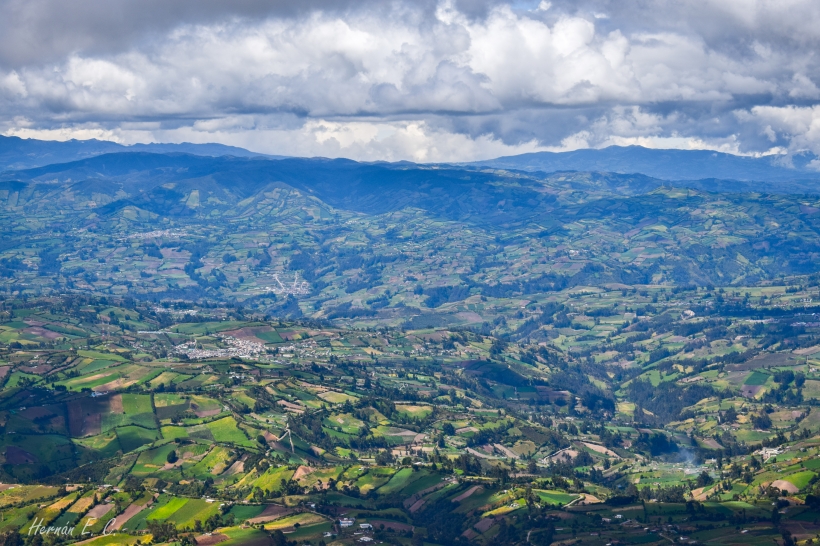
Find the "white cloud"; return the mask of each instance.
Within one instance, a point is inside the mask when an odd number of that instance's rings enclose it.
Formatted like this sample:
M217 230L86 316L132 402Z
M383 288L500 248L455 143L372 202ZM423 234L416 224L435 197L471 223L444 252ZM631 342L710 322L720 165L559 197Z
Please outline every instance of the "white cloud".
M820 99L820 90L814 82L805 75L801 73L796 73L792 79L792 87L789 92L790 97L801 99Z
M19 76L16 71L12 71L0 77L0 90L11 99L20 98L26 98L27 94L26 86Z
M509 146L490 135L481 135L474 137L433 128L423 121L399 122L374 122L368 121L338 122L319 119L310 121L298 129L257 128L252 132L242 131L234 132L212 131L197 133L186 127L170 131L162 131L160 135L174 141L211 142L216 135L218 141L273 154L334 157L350 157L367 161L385 160L389 161L408 160L424 162L471 161L485 158L539 151L545 149L532 141ZM127 140L140 141L138 134L123 133Z
M396 2L390 9L311 10L294 15L251 18L228 16L215 20L168 25L146 40L131 40L125 50L73 49L61 59L26 63L0 73L0 115L6 134L89 135L133 141L169 140L220 141L262 151L303 155L342 155L363 159L461 160L524 150L567 148L622 143L711 148L761 154L774 147L820 149L820 135L808 101L820 100L820 69L812 52L788 46L795 40L807 43L820 36L804 19L818 12L813 3L790 0L787 7L769 0L696 3L654 0L645 18L636 18L634 6L588 1L588 11L567 8L564 2L542 2L530 12L499 4L480 16L464 14L455 3L443 1L435 7ZM740 34L719 38L704 19L706 13ZM769 20L799 34L785 37L765 26Z
M735 114L741 122L754 127L771 141L782 139L789 143L788 149L792 152L808 150L820 155L820 105L806 107L790 106L781 107L769 106L756 106L747 111L739 111Z
M265 120L238 117L197 123L169 129L153 124L129 124L124 128L106 129L90 123L57 129L43 129L22 126L27 122L18 119L16 128L8 128L2 132L8 136L49 140L89 139L93 138L127 144L151 142L183 142L202 143L217 142L248 148L258 152L279 155L330 157L349 157L367 161L385 160L389 161L410 160L420 162L465 162L500 156L541 151L547 149L533 141L508 145L488 134L473 137L432 127L423 121L405 122L377 122L367 121L339 122L320 119L311 120L296 128L265 126Z
M732 134L721 137L700 137L677 134L676 127L682 124L682 115L676 112L665 116L645 111L637 107L615 107L605 115L598 118L589 124L589 128L578 132L563 139L560 146L550 147L548 151L567 151L584 148L603 148L609 146L640 146L648 148L661 149L712 150L739 155L750 155L754 156L785 153L784 149L776 147L766 149L761 152L743 151L737 134Z
M74 139L81 140L87 140L92 139L105 140L122 143L122 139L119 131L102 129L98 127L87 127L76 125L69 127L51 129L26 127L24 120L17 120L15 127L9 128L2 133L6 136L14 136L22 138L59 141L66 141Z

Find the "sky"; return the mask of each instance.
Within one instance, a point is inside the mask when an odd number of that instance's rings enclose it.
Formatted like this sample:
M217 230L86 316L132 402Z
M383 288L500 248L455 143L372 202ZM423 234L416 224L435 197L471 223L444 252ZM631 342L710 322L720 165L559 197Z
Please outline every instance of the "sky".
M0 134L54 140L98 138L129 144L140 142L219 142L271 154L354 158L359 160L466 161L537 151L555 151L635 144L657 148L711 149L747 155L789 154L807 150L820 154L820 5L816 0L545 0L502 2L491 0L404 1L338 0L139 0L0 0Z

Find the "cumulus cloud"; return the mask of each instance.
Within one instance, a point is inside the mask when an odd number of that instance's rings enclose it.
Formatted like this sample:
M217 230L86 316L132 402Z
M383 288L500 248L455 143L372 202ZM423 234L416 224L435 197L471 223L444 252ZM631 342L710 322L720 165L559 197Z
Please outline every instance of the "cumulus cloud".
M690 2L651 0L637 4L605 0L537 2L527 6L489 2L291 2L160 2L139 4L125 0L85 3L78 13L69 13L63 2L9 0L0 7L0 127L5 134L60 137L96 135L125 142L164 141L224 142L270 153L427 161L462 161L525 151L619 144L705 148L748 154L820 149L815 102L820 100L820 67L810 48L819 44L820 34L809 22L820 14L815 1L730 0Z

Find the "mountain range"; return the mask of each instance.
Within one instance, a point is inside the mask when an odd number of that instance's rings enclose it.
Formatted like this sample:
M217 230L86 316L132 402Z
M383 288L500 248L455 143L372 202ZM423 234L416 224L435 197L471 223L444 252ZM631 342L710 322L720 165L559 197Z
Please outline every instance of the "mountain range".
M672 182L639 174L564 171L549 174L471 166L357 162L345 159L239 157L133 152L105 154L72 162L0 173L0 275L7 290L125 292L137 297L203 299L211 301L256 301L271 314L294 317L368 317L372 325L422 320L419 324L469 325L476 317L454 305L473 294L506 299L498 319L523 298L572 287L647 284L742 285L819 272L820 198L812 193L812 181L754 182L710 179ZM501 321L487 331L512 333Z
M52 164L70 162L109 153L130 152L171 153L185 153L204 156L267 157L271 158L277 156L267 156L236 147L213 143L205 144L194 144L190 143L170 144L160 143L125 145L114 142L93 139L87 140L51 141L32 139L24 139L17 137L0 136L0 170L13 169L27 169Z
M651 149L638 146L612 146L602 149L586 149L567 152L537 152L455 165L459 168L486 168L549 173L567 171L639 174L661 180L679 182L688 188L693 185L682 181L709 180L708 186L714 187L715 181L735 181L747 183L739 185L723 183L720 189L734 191L772 191L784 193L813 192L820 175L820 159L812 153L804 152L787 156L777 155L751 157L704 150ZM263 154L237 147L220 144L166 144L160 143L125 145L108 141L92 140L47 141L0 136L0 170L22 170L53 164L68 163L112 153L147 153L158 154L181 153L199 156L280 159L286 156ZM779 182L777 187L754 185L758 183Z
M742 156L706 150L652 149L637 146L611 146L603 149L585 149L567 152L541 152L510 156L472 163L471 165L514 170L549 172L566 171L589 171L623 173L638 173L664 180L732 179L742 181L776 182L820 179L820 163L817 156L807 151L789 156L775 155L759 157Z

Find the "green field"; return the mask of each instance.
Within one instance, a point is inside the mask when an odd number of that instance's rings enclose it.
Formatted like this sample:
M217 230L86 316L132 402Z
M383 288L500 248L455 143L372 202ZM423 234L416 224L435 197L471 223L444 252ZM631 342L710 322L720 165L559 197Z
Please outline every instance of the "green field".
M394 474L388 482L388 483L378 488L377 492L380 495L390 495L398 492L406 488L409 484L414 482L422 477L420 473L412 471L414 469L404 468Z
M116 429L116 431L119 443L123 450L127 451L131 451L145 445L150 443L159 438L159 431L135 426L125 426Z
M126 362L127 359L119 355L113 354L109 352L100 352L85 350L79 350L77 355L87 358L103 360L110 361L122 362Z
M264 511L265 507L260 505L235 505L231 508L230 512L237 520L242 521L253 518L257 516Z
M186 438L188 437L188 430L186 427L176 426L163 426L161 429L162 436L167 439Z
M356 479L354 483L358 486L363 493L367 493L371 490L379 488L390 481L391 477L397 472L393 469L370 469L366 474Z
M284 341L277 331L274 330L266 332L258 332L253 334L258 338L268 343L281 343Z
M252 528L230 528L222 531L225 535L229 537L229 540L223 543L224 546L242 546L266 544L266 541L269 540L266 534L259 530Z
M123 408L126 414L132 415L141 414L148 414L153 412L153 409L151 401L151 395L122 394Z
M122 450L116 431L112 431L107 433L73 440L76 445L92 450L99 455L111 457L115 455L118 451Z
M763 385L767 382L770 377L770 375L760 372L754 370L744 382L745 385L755 386L759 386Z
M793 484L797 487L802 490L818 475L813 472L809 471L804 471L784 477L783 479Z
M294 473L294 471L286 467L282 467L278 468L271 468L253 482L253 486L268 491L275 491L280 489L280 485L282 480L286 482L290 480Z
M191 499L172 497L163 502L161 501L159 505L149 513L151 514L145 518L149 520L158 520L162 521L166 520L175 514L179 510L191 502Z
M248 444L249 440L245 434L238 428L236 420L232 417L226 417L219 420L208 423L207 427L211 432L215 441L220 442L224 442L240 444Z
M189 499L184 505L179 508L170 516L170 520L174 522L178 528L193 528L196 520L204 522L211 516L219 512L219 502L213 502L209 503L200 499Z
M535 492L539 499L543 502L550 505L565 505L579 497L576 495L568 494L561 491L554 491L536 490Z

